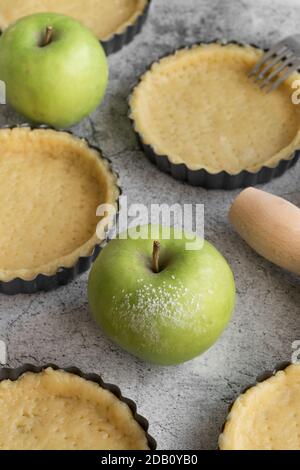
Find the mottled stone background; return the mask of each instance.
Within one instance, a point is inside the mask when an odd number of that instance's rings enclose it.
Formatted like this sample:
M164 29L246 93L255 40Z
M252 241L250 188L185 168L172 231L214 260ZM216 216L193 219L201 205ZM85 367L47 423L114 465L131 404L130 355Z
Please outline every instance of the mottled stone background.
M27 362L40 364L52 361L64 366L76 365L84 370L101 373L106 381L117 383L126 395L137 401L140 411L151 421L151 431L161 449L216 449L219 431L226 415L228 405L244 387L253 382L257 376L281 361L290 360L293 340L300 339L300 300L299 279L281 271L257 256L242 242L229 226L227 219L228 209L237 192L209 191L184 185L161 173L147 161L138 146L127 117L127 96L138 77L153 60L178 46L196 41L223 38L254 42L264 47L286 35L300 32L300 2L293 0L154 0L148 23L140 36L128 47L110 58L111 80L105 102L94 115L75 128L76 133L101 146L106 156L112 159L114 167L120 174L121 186L131 202L204 203L206 212L206 235L226 256L234 269L238 292L238 299L234 319L220 341L205 355L187 364L173 368L161 368L142 363L122 351L108 340L90 318L87 302L87 275L83 276L69 286L50 293L12 297L0 296L0 339L6 341L8 346L8 365L14 366ZM287 198L295 203L300 203L300 164L279 179L267 185L264 189ZM2 106L0 124L13 124L23 120Z

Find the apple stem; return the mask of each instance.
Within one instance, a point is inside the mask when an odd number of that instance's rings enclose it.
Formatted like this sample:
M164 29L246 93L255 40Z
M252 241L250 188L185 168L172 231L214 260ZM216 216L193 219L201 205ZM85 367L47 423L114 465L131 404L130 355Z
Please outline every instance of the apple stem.
M160 248L161 246L159 241L154 241L153 245L152 264L152 269L154 273L159 273L160 269L159 268L159 260Z
M51 42L53 34L53 27L51 26L47 26L45 34L44 46L50 45L48 44Z

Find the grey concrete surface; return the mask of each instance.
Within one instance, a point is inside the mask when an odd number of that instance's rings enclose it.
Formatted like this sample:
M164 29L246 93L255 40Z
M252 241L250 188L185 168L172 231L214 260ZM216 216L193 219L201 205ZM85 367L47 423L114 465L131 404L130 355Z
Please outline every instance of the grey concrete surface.
M196 41L223 38L254 42L265 47L283 36L300 32L300 5L298 1L274 0L154 0L148 22L142 33L131 45L110 58L111 77L109 89L104 103L91 117L75 128L76 133L101 146L106 156L112 159L114 167L120 174L121 185L130 202L204 203L206 214L206 237L216 245L228 259L235 273L238 292L236 311L230 326L217 344L203 356L179 367L163 368L145 364L125 353L107 339L90 318L87 302L87 274L81 277L67 287L51 293L40 293L32 296L0 297L0 339L8 343L8 365L15 366L27 362L41 364L51 361L63 366L76 365L86 371L101 373L106 381L118 384L124 393L137 402L140 412L150 420L150 432L157 440L159 449L216 449L219 431L227 413L227 407L245 386L254 382L256 377L279 362L291 359L293 341L300 338L300 284L299 279L274 267L251 251L232 230L227 221L228 207L238 192L208 191L182 184L161 173L147 161L138 146L128 120L126 99L137 78L154 59L178 46ZM266 185L264 189L287 198L300 205L300 163L278 180ZM21 118L8 109L1 107L0 125L22 122Z

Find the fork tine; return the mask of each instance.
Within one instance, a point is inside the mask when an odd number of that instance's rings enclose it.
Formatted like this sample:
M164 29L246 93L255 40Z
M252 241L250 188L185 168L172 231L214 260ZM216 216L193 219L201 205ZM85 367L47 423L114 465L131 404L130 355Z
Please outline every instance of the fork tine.
M287 48L284 43L279 43L272 48L266 53L262 56L262 57L256 64L251 71L250 70L249 77L250 77L254 76L265 63L272 57L280 53L284 52Z
M292 65L294 61L293 62L294 57L292 53L290 57L289 57L285 60L268 75L265 79L260 85L260 88L263 89L266 85L271 84L272 79L281 73L287 67L289 67L289 65Z
M286 73L281 76L268 88L267 93L269 93L273 91L279 87L289 76L299 68L300 64L300 62L298 61L292 66L288 67Z
M267 73L268 72L278 64L281 63L282 59L287 58L288 58L290 61L293 55L293 53L291 51L287 50L287 52L285 51L278 55L266 65L266 66L260 73L259 72L255 78L255 82L256 82L265 78ZM269 79L271 78L269 77L268 77Z

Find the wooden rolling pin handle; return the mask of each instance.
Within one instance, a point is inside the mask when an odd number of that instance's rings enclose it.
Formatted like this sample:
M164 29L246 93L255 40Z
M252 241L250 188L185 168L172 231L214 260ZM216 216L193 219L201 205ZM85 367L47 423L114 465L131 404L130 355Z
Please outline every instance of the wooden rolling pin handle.
M229 213L229 219L241 237L260 255L277 265L300 276L300 209L291 203L281 198L260 190L253 188L248 188L241 193L234 202Z

